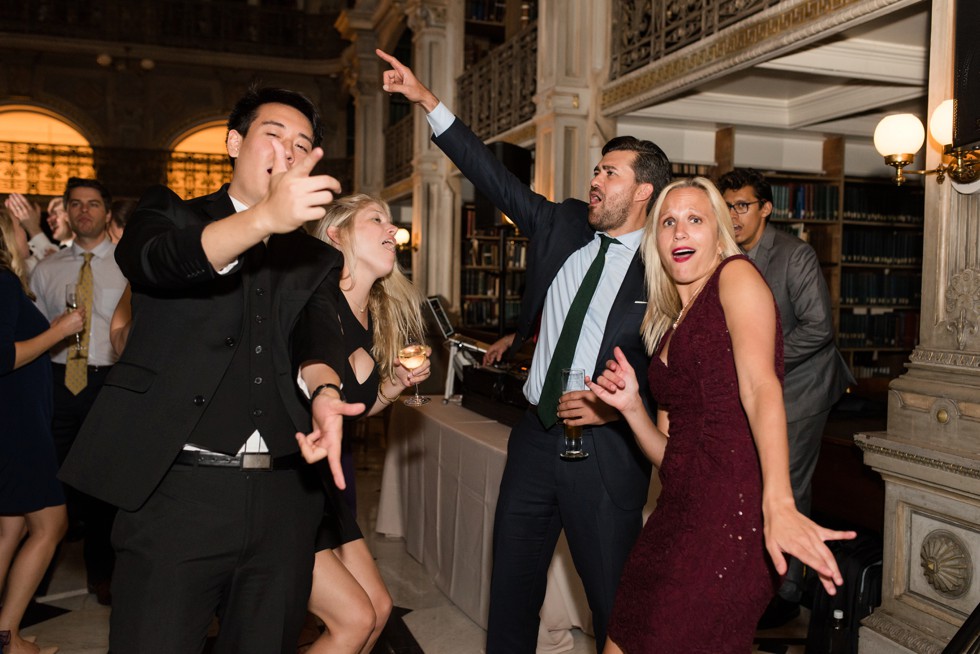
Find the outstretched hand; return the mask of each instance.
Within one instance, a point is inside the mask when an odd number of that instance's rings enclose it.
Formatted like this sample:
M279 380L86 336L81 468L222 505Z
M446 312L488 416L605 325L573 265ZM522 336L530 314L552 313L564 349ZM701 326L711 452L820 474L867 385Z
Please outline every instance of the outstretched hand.
M377 48L375 54L392 66L392 70L384 71L383 76L383 90L389 93L400 93L411 102L421 105L427 113L433 111L439 103L439 99L417 79L411 69L406 66L393 56Z
M318 220L325 215L325 205L329 205L341 190L339 181L328 175L310 175L313 169L323 156L323 150L317 147L306 157L289 167L283 145L278 140L271 140L274 157L268 194L258 203L266 216L265 225L268 233L287 233L295 230L307 222Z
M312 406L313 430L310 434L296 433L296 437L302 456L309 463L314 463L323 459L327 459L335 483L339 489L344 490L346 484L341 464L341 447L343 435L343 417L360 415L365 410L364 403L346 403L338 398L323 394L315 399Z
M849 540L856 537L856 532L831 530L817 524L799 512L790 497L788 502L784 502L778 506L767 506L767 502L763 502L764 532L766 547L777 571L780 575L785 574L788 566L784 553L794 556L817 573L828 595L836 595L836 587L842 584L843 580L834 556L824 542L834 540Z
M28 233L29 237L32 237L41 231L40 222L41 217L40 208L36 203L29 202L26 197L18 193L11 193L3 203L12 216L16 218Z

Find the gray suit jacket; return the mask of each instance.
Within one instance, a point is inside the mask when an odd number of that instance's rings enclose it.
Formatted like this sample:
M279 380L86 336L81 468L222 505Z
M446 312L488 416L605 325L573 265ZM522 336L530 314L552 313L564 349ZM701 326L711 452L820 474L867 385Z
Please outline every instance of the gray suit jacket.
M770 286L779 308L783 334L785 371L784 396L788 423L811 416L830 408L840 397L847 387L856 382L835 346L831 304L829 294L816 253L809 244L771 225L766 226L761 241L750 255Z

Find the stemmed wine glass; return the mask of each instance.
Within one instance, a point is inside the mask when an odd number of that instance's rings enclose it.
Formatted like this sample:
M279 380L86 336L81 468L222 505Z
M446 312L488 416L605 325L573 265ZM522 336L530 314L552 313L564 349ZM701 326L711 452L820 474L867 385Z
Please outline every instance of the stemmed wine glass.
M399 351L398 356L400 364L411 372L421 366L425 361L431 350L428 346L420 343L413 338L409 338L403 348ZM418 385L416 382L415 387L415 395L405 400L404 404L408 406L421 406L426 404L430 401L429 397L420 395Z
M586 458L590 455L582 449L582 426L569 426L566 422L563 426L565 445L565 450L559 454L561 459L568 460L577 460ZM587 390L584 380L586 370L578 368L562 369L562 389L563 393L582 390Z
M77 286L75 283L68 283L66 286L65 297L66 309L70 312L78 309ZM76 331L75 336L76 343L75 350L77 352L81 352L81 333Z

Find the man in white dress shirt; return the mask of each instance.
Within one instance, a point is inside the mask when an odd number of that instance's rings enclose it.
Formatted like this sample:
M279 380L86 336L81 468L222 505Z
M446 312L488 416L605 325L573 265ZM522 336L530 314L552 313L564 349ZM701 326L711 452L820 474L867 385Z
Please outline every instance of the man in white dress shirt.
M37 297L37 306L49 320L65 311L67 287L70 283L83 288L88 280L92 292L80 291L78 305L85 307L87 325L78 342L68 341L51 351L54 387L54 413L52 429L60 465L64 460L116 357L109 340L109 326L112 314L127 284L114 258L115 247L107 237L106 228L111 200L108 190L96 180L70 178L64 197L70 225L75 237L71 245L48 256L38 264L31 278L31 287ZM68 489L67 498L70 518L84 522L84 553L89 589L102 604L110 604L109 586L114 558L109 539L114 510L110 505Z

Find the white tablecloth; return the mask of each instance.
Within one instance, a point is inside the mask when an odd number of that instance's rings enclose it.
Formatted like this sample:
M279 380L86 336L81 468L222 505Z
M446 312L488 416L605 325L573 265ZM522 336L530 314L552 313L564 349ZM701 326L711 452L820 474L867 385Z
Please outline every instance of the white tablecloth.
M378 533L405 538L407 552L426 567L438 587L470 618L486 629L489 598L493 518L506 457L506 446L510 428L454 404L444 405L439 397L419 409L399 404L393 408L388 430L388 441L376 527ZM550 567L538 641L538 652L563 652L572 648L571 628L578 627L591 634L591 616L581 583L577 575L563 534Z

